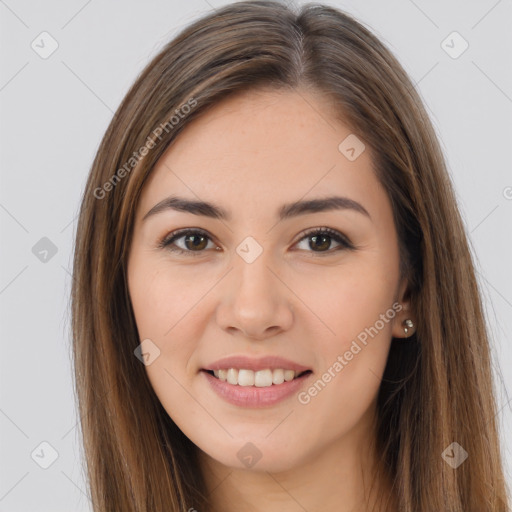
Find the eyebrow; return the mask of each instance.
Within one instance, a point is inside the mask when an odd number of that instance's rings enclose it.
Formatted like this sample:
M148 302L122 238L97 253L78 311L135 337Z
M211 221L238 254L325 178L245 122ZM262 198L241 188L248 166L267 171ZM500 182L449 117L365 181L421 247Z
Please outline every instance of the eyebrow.
M364 215L371 219L371 217L367 210L359 203L347 197L335 196L330 197L299 201L286 204L281 207L278 211L278 219L282 221L287 219L305 214L336 210L350 210L355 211ZM149 217L168 210L173 210L216 219L230 221L232 217L228 211L221 207L208 202L192 200L186 198L175 196L171 196L164 199L151 208L145 215L142 220L144 221Z

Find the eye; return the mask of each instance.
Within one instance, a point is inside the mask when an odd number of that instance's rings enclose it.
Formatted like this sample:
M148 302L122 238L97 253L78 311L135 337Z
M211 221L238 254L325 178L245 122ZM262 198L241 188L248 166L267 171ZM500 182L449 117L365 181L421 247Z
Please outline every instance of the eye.
M207 246L207 241L211 240L207 233L201 230L184 229L172 233L161 241L158 248L165 248L173 252L181 254L187 253L193 256L199 255ZM184 247L177 246L175 242L183 240Z
M326 253L331 254L332 252L344 249L353 249L355 248L346 236L337 231L327 227L323 227L321 228L315 228L309 231L299 240L299 244L303 241L309 239L308 247L311 248L316 247L322 249L318 251L312 251L318 253ZM340 245L332 250L329 249L333 240ZM328 248L329 250L323 250Z
M219 249L213 242L210 237L205 231L197 229L183 229L172 233L161 241L158 246L179 254L185 254L193 256L198 256L208 248ZM305 250L317 248L321 250L310 251L317 253L325 253L329 254L344 249L356 249L346 236L337 231L327 227L310 229L299 241L298 245L308 239L310 240L308 246ZM332 239L338 244L337 248L331 249ZM178 240L182 245L178 245ZM210 247L207 246L210 241Z

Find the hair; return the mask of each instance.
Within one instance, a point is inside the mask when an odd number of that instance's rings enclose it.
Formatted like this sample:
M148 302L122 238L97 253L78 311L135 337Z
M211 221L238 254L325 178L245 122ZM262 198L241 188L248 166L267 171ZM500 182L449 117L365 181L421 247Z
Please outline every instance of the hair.
M137 204L144 185L159 158L188 123L230 95L252 90L313 91L334 102L333 116L346 124L371 151L374 170L390 198L400 251L400 275L407 277L409 297L418 327L406 344L393 338L377 401L377 442L380 467L390 475L399 512L467 511L509 511L496 422L497 409L491 371L489 337L468 240L439 142L417 91L396 58L367 28L342 11L313 2L296 9L273 1L243 1L220 8L189 25L164 47L141 72L117 110L99 146L83 192L75 243L72 294L73 365L88 483L95 512L117 511L130 512L208 510L208 498L194 445L172 421L151 387L143 364L133 355L140 341L127 287L126 270ZM455 470L440 455L453 442L459 443L470 456Z

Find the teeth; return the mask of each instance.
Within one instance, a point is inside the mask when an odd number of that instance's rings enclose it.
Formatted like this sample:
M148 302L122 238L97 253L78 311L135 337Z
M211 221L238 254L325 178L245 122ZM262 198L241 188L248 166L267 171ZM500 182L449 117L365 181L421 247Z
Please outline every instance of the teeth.
M272 373L272 383L276 385L281 384L284 382L284 370L280 369L275 369Z
M267 387L280 384L291 381L296 377L296 373L294 370L284 369L267 369L256 371L245 369L237 369L231 368L229 369L222 369L213 371L214 374L219 380L226 381L230 384L244 386Z
M256 372L251 372L254 373L254 383L256 387L270 387L273 383L273 372L269 369L265 370L261 370Z
M243 386L254 386L255 380L255 372L250 370L245 369L241 369L239 370L238 371L238 385Z
M238 370L234 369L230 368L232 369L228 369L227 374L227 382L234 385L238 384Z
M293 380L295 376L295 372L292 370L285 370L284 373L284 377L285 381L289 381Z

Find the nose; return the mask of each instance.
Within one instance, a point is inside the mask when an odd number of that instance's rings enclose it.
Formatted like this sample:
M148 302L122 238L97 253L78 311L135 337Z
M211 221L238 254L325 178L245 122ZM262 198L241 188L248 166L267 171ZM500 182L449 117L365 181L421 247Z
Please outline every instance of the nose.
M216 319L219 326L231 334L238 333L242 336L256 340L262 340L288 330L293 322L293 307L290 299L294 295L272 267L269 259L265 251L250 264L236 253L233 259L233 268L223 286L222 297L216 311Z

